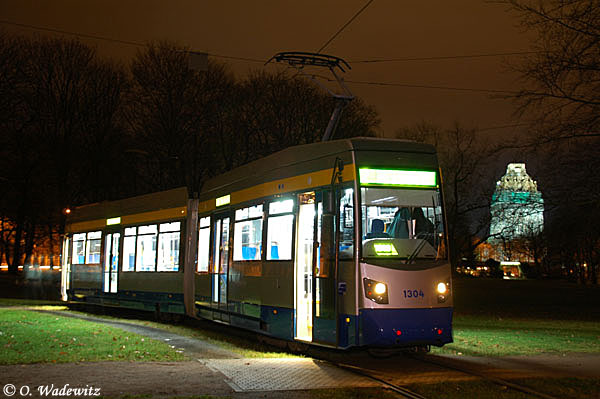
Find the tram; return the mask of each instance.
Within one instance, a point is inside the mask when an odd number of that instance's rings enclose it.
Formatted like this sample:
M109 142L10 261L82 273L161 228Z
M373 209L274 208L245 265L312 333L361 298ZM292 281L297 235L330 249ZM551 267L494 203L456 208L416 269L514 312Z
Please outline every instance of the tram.
M439 168L434 147L409 141L369 138L352 138L291 147L208 180L196 198L191 198L185 188L77 207L69 214L63 246L62 295L64 300L116 307L140 309L213 320L264 334L279 339L343 349L354 347L391 348L441 346L452 341L452 282L447 250Z

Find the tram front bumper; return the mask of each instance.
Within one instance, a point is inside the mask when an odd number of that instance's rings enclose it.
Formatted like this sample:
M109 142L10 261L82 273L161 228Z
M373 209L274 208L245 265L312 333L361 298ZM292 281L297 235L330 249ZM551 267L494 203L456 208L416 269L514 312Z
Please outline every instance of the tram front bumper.
M360 341L360 346L393 347L424 345L441 346L452 341L452 318L453 310L450 306L443 308L385 309L363 309L359 311Z

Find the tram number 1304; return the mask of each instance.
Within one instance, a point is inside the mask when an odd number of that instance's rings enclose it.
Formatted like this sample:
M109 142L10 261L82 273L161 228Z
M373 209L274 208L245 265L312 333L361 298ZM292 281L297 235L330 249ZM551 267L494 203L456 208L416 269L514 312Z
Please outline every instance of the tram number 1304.
M403 290L404 298L411 298L415 299L420 298L418 297L424 298L424 293L420 288L419 290L415 289L411 290L410 289L408 290Z

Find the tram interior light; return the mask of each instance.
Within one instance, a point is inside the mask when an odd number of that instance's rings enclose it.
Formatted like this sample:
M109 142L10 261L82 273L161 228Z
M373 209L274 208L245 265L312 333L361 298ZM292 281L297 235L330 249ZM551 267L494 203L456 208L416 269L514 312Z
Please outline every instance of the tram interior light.
M395 247L392 243L376 243L373 245L376 255L379 256L396 256L399 254L398 253Z
M106 224L107 226L120 224L121 222L121 217L117 217L113 218L110 218L106 220Z
M218 198L216 198L216 207L218 207L230 204L230 195L226 195Z

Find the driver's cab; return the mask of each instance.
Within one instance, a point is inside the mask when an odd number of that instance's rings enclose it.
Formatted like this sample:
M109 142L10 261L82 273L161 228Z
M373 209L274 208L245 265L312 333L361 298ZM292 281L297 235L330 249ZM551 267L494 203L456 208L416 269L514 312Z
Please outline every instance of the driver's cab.
M406 263L411 263L420 260L433 260L445 258L444 229L439 188L361 187L362 208L362 258L401 259Z

